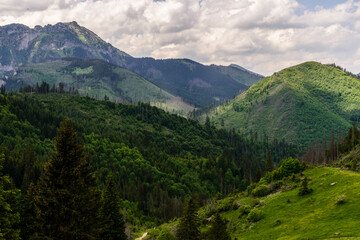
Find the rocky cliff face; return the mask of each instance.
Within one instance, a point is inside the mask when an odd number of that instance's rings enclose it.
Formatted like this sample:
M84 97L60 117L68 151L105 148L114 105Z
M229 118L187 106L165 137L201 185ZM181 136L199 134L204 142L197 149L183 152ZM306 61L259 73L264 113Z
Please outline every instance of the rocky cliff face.
M122 66L124 61L123 57L131 57L127 54L119 50L103 40L94 33L87 29L78 25L75 21L68 23L60 23L53 25L47 25L43 27L39 26L32 28L19 24L13 24L0 27L0 72L9 71L25 63L30 62L34 63L57 59L65 57L93 58L102 59L118 65Z

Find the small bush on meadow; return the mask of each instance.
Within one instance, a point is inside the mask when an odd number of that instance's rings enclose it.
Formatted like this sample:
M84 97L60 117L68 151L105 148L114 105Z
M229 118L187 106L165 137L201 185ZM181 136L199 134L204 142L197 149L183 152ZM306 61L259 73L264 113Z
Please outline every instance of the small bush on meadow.
M252 191L252 194L257 197L262 197L268 195L270 192L270 188L266 185L261 185L257 187Z
M338 195L340 196L336 196L336 204L339 205L344 204L346 201L346 196L344 195Z
M247 217L247 220L250 222L256 222L262 219L263 217L263 212L259 209L255 208L251 210Z
M239 208L239 213L240 211L239 217L241 217L241 216L249 214L252 209L253 208L249 205L244 205Z

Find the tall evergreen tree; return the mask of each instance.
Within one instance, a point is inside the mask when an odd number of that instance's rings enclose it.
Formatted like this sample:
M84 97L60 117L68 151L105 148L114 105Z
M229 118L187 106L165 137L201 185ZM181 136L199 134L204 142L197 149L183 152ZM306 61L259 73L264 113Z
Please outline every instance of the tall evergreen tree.
M197 208L194 200L191 196L190 198L187 202L184 208L183 216L181 218L178 227L176 237L179 240L199 240L200 238L199 221L197 213Z
M2 175L3 164L4 160L4 154L0 153L0 240L16 240L20 239L20 230L15 228L19 221L19 213L13 211L13 207L12 204L15 203L17 191L10 186L10 177Z
M100 209L100 218L102 226L101 235L100 240L127 240L127 237L125 233L125 223L123 217L121 213L120 204L120 199L116 190L114 183L113 177L111 175L107 180L107 185L102 198L102 205Z
M26 194L24 200L23 208L21 216L21 235L22 239L35 239L38 237L37 228L38 217L39 215L38 210L36 206L36 193L37 195L35 184L31 182L28 189Z
M272 156L271 156L272 154L270 149L268 149L267 156L266 167L266 171L270 172L274 169L273 168Z
M209 230L207 235L208 235L207 239L210 240L231 240L231 238L227 230L227 224L225 220L220 216L219 212L216 212L216 213L212 219L211 223L211 227Z
M41 239L57 239L78 240L97 239L98 227L97 215L99 208L99 193L96 179L86 161L84 154L83 144L78 141L71 122L68 118L62 122L57 136L55 139L55 155L50 159L38 184L38 195L36 205L39 212L39 219L37 227Z

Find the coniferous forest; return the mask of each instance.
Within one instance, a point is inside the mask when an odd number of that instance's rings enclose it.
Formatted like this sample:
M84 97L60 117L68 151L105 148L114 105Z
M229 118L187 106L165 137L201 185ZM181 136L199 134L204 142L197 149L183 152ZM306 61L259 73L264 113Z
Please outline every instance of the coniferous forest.
M204 126L193 120L170 114L144 103L133 105L126 105L69 94L50 93L46 94L31 94L10 93L0 95L1 109L1 130L2 174L6 180L2 192L5 197L4 207L10 215L7 219L15 234L25 239L39 238L44 239L96 239L101 236L105 239L123 239L126 223L128 236L139 226L153 226L171 218L181 217L186 199L191 195L196 199L197 204L202 204L217 194L228 194L243 190L252 182L261 178L265 171L265 161L271 151L271 158L274 163L278 163L286 156L295 156L300 152L295 146L282 141L263 139L254 135L242 135L238 132L217 129L208 121ZM9 201L11 196L17 201ZM106 223L103 227L99 222Z

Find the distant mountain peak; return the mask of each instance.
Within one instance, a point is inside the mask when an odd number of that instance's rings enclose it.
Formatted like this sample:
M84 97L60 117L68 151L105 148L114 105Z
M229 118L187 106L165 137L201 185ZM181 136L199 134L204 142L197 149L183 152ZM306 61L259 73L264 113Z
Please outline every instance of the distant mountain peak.
M249 73L252 74L256 75L260 77L264 77L263 75L253 72L240 66L236 64L230 64L229 67L235 68Z

